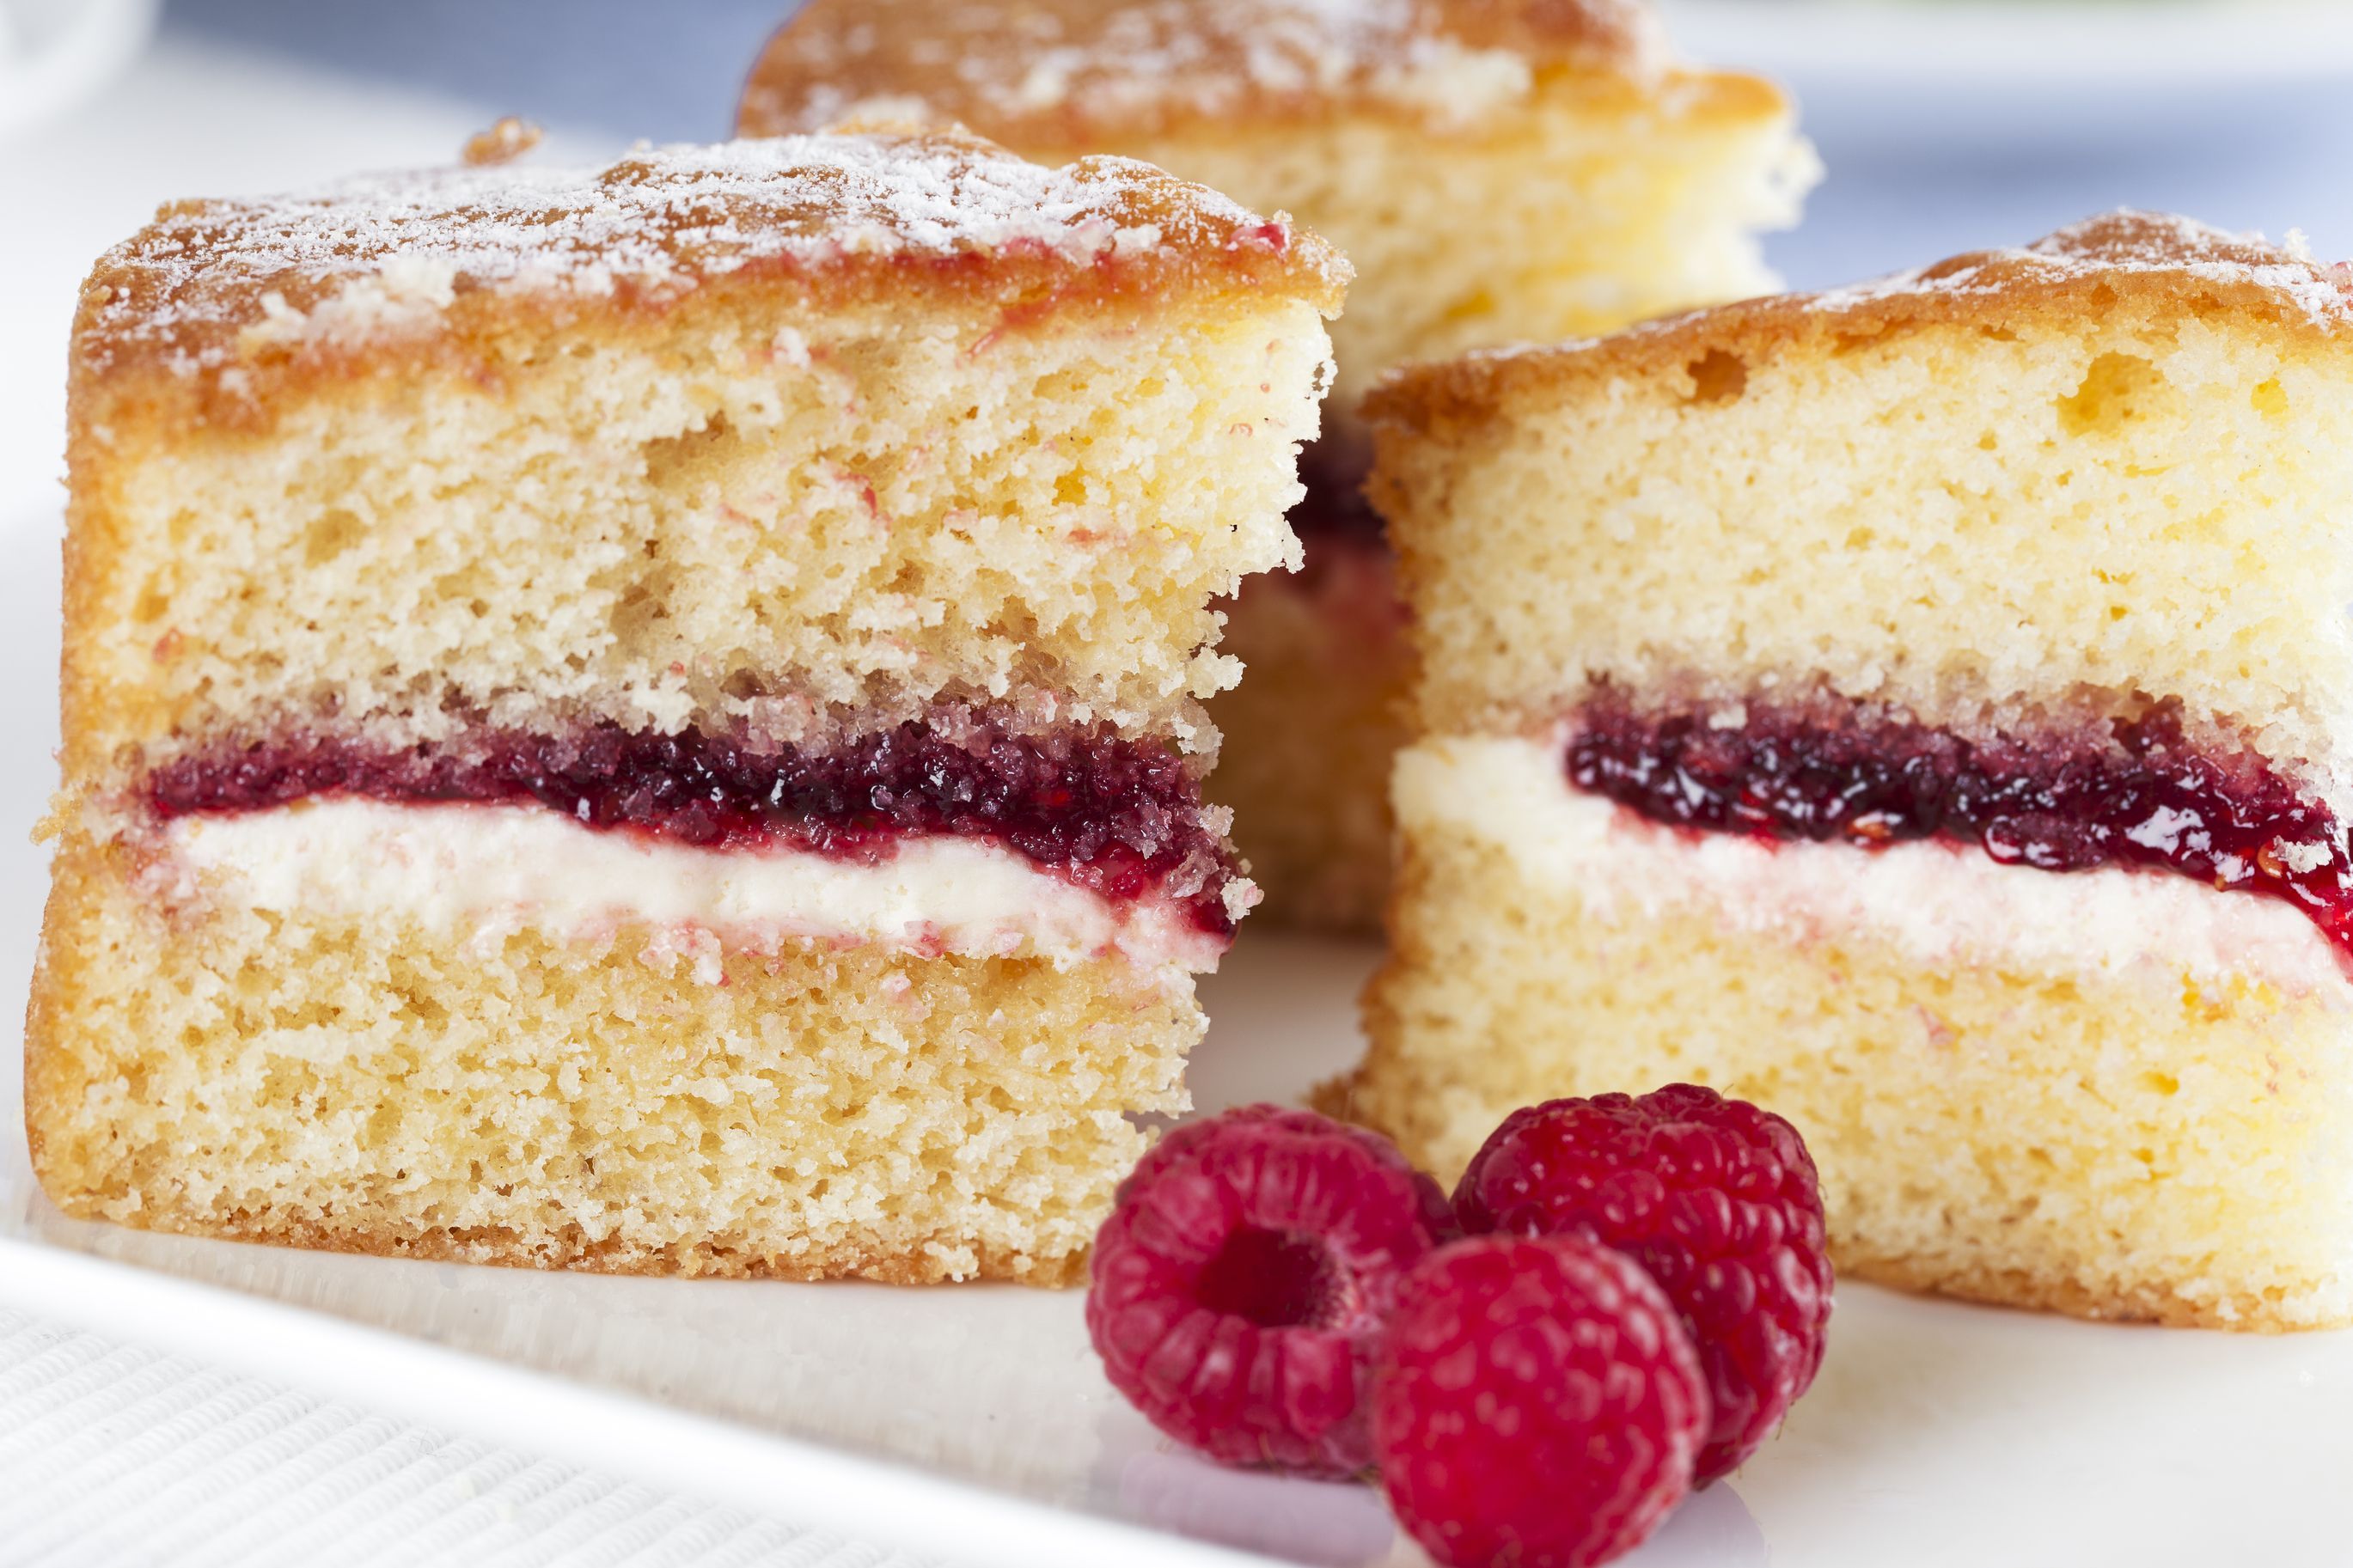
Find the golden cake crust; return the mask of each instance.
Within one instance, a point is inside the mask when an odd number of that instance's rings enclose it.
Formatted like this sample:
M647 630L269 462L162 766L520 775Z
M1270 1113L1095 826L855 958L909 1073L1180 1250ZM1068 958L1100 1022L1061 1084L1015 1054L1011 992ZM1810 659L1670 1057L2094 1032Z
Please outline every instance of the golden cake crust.
M748 289L796 289L821 308L902 300L1000 315L1012 331L1072 308L1134 308L1164 297L1271 290L1336 314L1348 268L1329 246L1280 216L1267 220L1200 186L1129 160L1093 157L1050 170L963 132L877 127L819 136L638 150L599 170L465 167L370 176L300 195L170 203L147 227L101 258L86 283L73 334L71 399L77 427L123 409L135 418L191 416L227 426L265 426L274 406L319 384L432 358L496 366L500 343L533 330L621 330L695 300L723 300Z
M1447 70L1477 59L1523 79L1534 72L1641 80L1656 74L1664 58L1649 9L1638 0L1354 0L1303 5L1295 0L912 0L892 7L889 26L879 26L869 0L814 0L769 40L746 83L739 125L752 134L818 127L866 103L913 100L927 117L969 122L1018 145L1081 145L1213 123L1279 125L1320 117L1337 106L1388 110L1414 119L1450 117L1452 111L1430 85Z
M319 1251L496 1267L641 1277L775 1279L810 1283L852 1279L902 1287L996 1281L1054 1289L1082 1286L1087 1276L1088 1252L1036 1258L944 1233L889 1249L853 1245L783 1258L722 1238L649 1250L569 1238L554 1243L537 1242L507 1226L414 1232L361 1222L334 1228L259 1214L223 1217L177 1205L168 1198L141 1213L134 1229ZM88 1202L71 1198L61 1209L69 1217L103 1223L112 1217ZM952 1270L939 1260L940 1250L969 1246L976 1260L968 1271Z
M1569 394L1620 378L1669 377L1702 396L1712 355L1728 374L1768 358L1801 355L1831 357L1894 334L1928 327L1975 324L1994 332L2126 310L2158 319L2232 316L2297 336L2322 339L2353 334L2353 267L2318 263L2302 251L2166 214L2120 209L2069 226L2024 247L1973 252L1863 285L1816 293L1785 294L1704 309L1590 340L1479 352L1446 363L1404 367L1388 374L1367 396L1364 412L1377 425L1427 437L1485 419L1524 397Z

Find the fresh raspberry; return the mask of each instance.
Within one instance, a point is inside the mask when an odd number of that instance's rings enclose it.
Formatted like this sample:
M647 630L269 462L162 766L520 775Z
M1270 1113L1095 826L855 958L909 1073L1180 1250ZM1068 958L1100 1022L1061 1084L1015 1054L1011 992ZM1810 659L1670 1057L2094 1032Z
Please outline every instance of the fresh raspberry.
M1161 1430L1220 1461L1333 1476L1358 1472L1371 1461L1366 1394L1371 1361L1399 1279L1453 1230L1444 1194L1381 1138L1310 1112L1257 1104L1175 1130L1127 1177L1095 1242L1086 1321L1111 1382Z
M1687 1493L1709 1421L1708 1395L1694 1348L1667 1298L1631 1258L1597 1243L1566 1236L1534 1238L1483 1237L1450 1245L1415 1269L1402 1286L1375 1381L1373 1426L1382 1480L1398 1521L1439 1563L1457 1567L1584 1568L1637 1546Z
M1626 1251L1645 1268L1676 1306L1698 1347L1710 1386L1715 1420L1695 1472L1700 1486L1731 1472L1762 1444L1812 1382L1822 1358L1833 1291L1816 1168L1798 1131L1778 1116L1702 1087L1678 1083L1638 1098L1621 1094L1559 1100L1514 1111L1475 1155L1454 1194L1456 1214L1466 1234L1578 1235Z

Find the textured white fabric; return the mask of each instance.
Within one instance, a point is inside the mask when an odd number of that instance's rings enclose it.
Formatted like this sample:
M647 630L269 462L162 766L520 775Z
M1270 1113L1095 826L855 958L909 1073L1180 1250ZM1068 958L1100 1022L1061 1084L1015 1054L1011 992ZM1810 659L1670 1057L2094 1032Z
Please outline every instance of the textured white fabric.
M0 1310L0 1564L13 1568L309 1568L318 1565L618 1568L914 1568L914 1560L396 1419Z

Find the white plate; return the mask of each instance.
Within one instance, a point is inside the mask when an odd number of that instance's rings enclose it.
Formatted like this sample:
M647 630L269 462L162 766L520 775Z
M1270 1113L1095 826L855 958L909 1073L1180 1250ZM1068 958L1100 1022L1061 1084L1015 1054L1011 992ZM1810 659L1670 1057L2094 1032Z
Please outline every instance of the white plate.
M1219 1471L1170 1449L1103 1384L1083 1341L1078 1297L996 1288L924 1290L558 1276L280 1251L65 1222L33 1189L21 1135L17 1053L0 1049L0 1301L630 1476L966 1563L1111 1566L1236 1562L1238 1552L1328 1565L1414 1563L1369 1492ZM1821 1379L1781 1437L1734 1481L1699 1496L1635 1562L1649 1568L1880 1568L1894 1563L2353 1563L2342 1501L2353 1458L2353 1335L2260 1340L2083 1325L1845 1288ZM39 495L38 510L0 518L0 1016L19 1016L43 890L42 857L24 837L51 788L57 614L54 399L66 308L84 258L139 216L110 184L124 170L190 188L280 184L315 172L282 166L288 123L354 141L314 149L321 163L360 166L440 154L474 123L461 110L433 117L182 51L153 65L122 124L93 122L10 181L52 247L37 294L15 353L0 357L1 510ZM1208 997L1218 1021L1194 1077L1206 1105L1295 1091L1354 1053L1351 998L1367 955L1250 930ZM59 224L82 185L93 194L82 233ZM2004 11L2022 27L2047 8L2021 0ZM111 157L66 163L91 137Z

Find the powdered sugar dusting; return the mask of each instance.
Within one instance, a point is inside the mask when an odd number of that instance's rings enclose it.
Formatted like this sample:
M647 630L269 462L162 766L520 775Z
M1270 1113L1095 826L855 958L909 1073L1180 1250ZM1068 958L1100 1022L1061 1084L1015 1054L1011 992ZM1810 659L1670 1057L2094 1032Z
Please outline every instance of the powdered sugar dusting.
M2273 293L2315 326L2332 328L2353 324L2353 266L2317 264L2296 235L2284 245L2272 245L2261 235L2227 232L2177 215L2120 209L2070 226L2022 247L1974 253L1874 281L1808 297L1812 310L1834 312L1875 300L1921 294L1995 296L2026 282L2056 283L2117 275L2164 276L2229 287L2261 289Z
M2003 305L2008 300L2109 283L2265 300L2287 321L2329 333L2353 329L2353 262L2316 262L2298 235L2274 245L2259 235L2224 231L2176 215L2121 209L2084 220L2025 246L1966 254L1926 267L1840 289L1736 302L1641 323L1610 335L1554 343L1505 345L1474 352L1447 364L1406 369L1392 374L1374 395L1373 409L1406 407L1442 383L1449 396L1491 397L1504 384L1536 380L1580 363L1614 368L1657 354L1682 356L1718 341L1758 342L1792 336L1790 323L1818 322L1841 332L1873 331L1880 323ZM2084 309L2104 309L2087 298Z
M279 343L376 336L428 326L453 300L481 290L602 300L619 294L659 297L761 263L810 269L855 258L1019 254L1074 268L1158 252L1212 257L1247 247L1282 256L1291 237L1223 197L1127 160L1092 159L1056 170L1028 163L972 137L890 131L642 149L605 168L461 167L361 177L305 195L175 204L100 262L86 297L79 342L86 361L98 364L129 348L158 353L184 373L209 369Z
M1470 121L1527 96L1536 65L1575 63L1638 74L1655 70L1665 56L1649 9L1635 0L1562 0L1546 6L1499 6L1460 0L903 0L883 23L870 0L815 0L771 43L747 89L742 118L747 131L809 129L883 103L921 105L930 117L969 121L1001 134L1024 122L1053 121L1142 131L1173 118L1203 118L1357 95L1445 121Z

